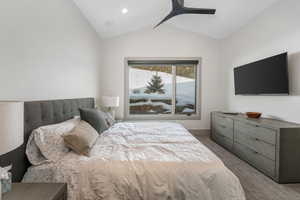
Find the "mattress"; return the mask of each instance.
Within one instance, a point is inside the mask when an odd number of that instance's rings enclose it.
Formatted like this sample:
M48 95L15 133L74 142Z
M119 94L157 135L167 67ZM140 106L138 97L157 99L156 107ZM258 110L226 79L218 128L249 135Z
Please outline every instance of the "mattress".
M68 200L166 200L245 200L244 192L238 179L223 163L219 158L189 133L184 127L177 123L159 122L126 122L118 123L102 134L101 134L91 152L89 157L81 156L71 151L58 161L30 167L24 177L22 182L64 182L68 183Z

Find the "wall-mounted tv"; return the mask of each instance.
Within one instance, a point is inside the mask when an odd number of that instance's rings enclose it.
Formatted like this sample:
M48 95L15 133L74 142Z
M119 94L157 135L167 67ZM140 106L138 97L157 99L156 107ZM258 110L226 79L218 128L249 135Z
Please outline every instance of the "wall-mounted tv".
M234 69L235 94L238 95L289 95L288 65L288 56L287 52L282 54L278 55L248 64L238 67Z

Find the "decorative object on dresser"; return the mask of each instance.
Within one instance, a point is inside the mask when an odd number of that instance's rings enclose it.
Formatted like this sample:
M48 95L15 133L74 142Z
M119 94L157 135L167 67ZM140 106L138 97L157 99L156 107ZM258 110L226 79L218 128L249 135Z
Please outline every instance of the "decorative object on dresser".
M230 115L226 115L220 112L213 112L211 116L212 120L211 125L211 136L213 140L238 156L274 180L279 183L300 183L300 162L299 158L300 154L300 125L293 123L265 118L255 119L248 118L244 115L240 115L234 116Z
M108 110L111 114L114 120L115 118L115 108L119 107L119 97L103 96L102 99L102 105L107 108L108 108Z
M61 183L14 183L12 187L14 187L12 191L7 193L3 196L3 200L20 200L18 199L27 200L67 200L67 184Z
M0 155L2 155L6 154L22 145L23 143L24 137L23 139L24 127L23 123L24 119L24 106L23 102L19 102L3 101L1 102L0 103ZM12 181L8 180L10 176L7 171L0 167L0 200L1 200L2 194L2 179L6 179L6 185L5 188L9 188L11 186L7 185ZM10 170L10 167L6 168Z
M248 112L245 114L249 117L247 118L252 118L257 119L261 117L262 113L256 112Z

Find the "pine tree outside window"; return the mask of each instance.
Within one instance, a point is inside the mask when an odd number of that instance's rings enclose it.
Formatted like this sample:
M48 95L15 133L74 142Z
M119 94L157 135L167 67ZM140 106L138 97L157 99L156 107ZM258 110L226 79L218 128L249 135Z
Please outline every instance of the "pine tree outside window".
M127 58L125 61L126 70L125 71L125 115L126 119L200 119L200 58L187 58L173 59L167 58L159 59Z

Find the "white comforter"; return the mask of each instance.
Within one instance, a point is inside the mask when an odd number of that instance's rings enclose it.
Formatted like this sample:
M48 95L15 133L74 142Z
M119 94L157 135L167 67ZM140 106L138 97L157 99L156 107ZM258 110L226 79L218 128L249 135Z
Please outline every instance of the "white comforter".
M221 160L196 139L185 129L181 125L174 123L146 122L139 123L118 123L100 136L89 157L80 156L72 152L67 153L63 158L58 161L31 167L25 175L23 181L26 182L68 182L68 200L110 200L245 200L244 192L237 177L229 170L225 167Z

